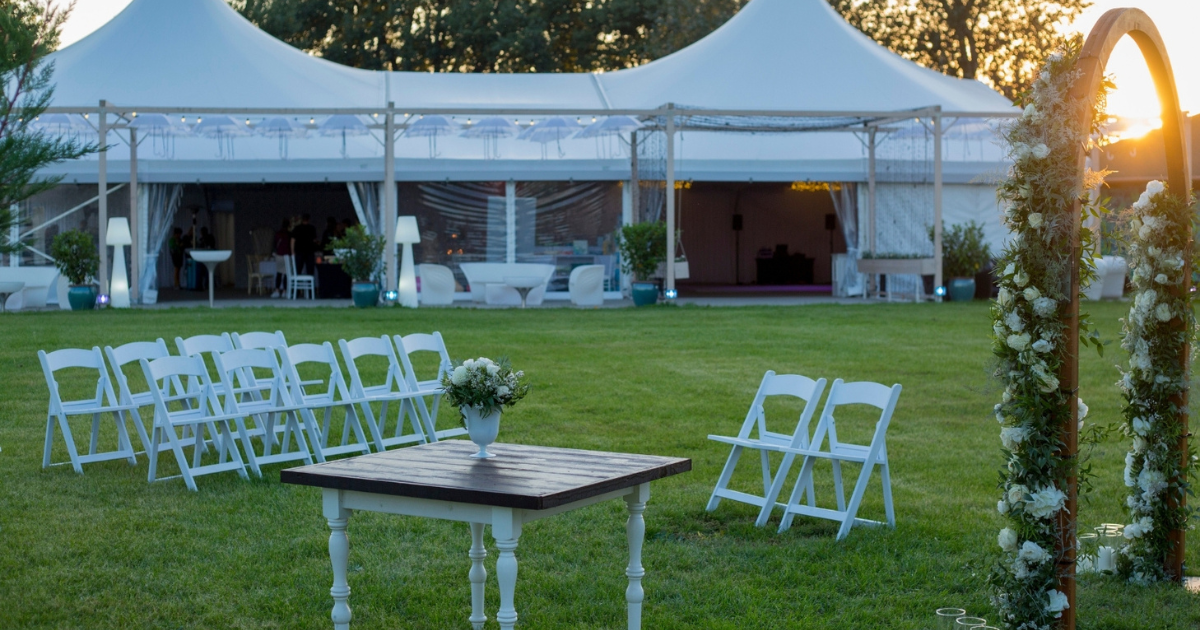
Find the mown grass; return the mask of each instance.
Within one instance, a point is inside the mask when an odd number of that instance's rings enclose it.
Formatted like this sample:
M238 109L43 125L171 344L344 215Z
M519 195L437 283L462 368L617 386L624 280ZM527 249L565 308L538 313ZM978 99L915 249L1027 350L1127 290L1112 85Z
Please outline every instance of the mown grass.
M507 355L530 376L536 390L502 420L501 441L691 457L693 472L654 483L647 513L645 628L928 628L938 606L956 606L992 618L983 579L1002 523L994 508L1001 455L991 408L1000 393L990 377L987 305L977 304L507 311L439 310L249 309L20 314L1 317L0 469L0 628L328 628L330 607L327 532L316 489L279 484L279 466L268 467L264 480L241 481L232 473L199 478L199 493L188 492L179 480L147 485L145 460L88 465L81 477L66 467L40 468L47 395L35 351L213 332L284 329L291 343L440 329L454 357ZM896 530L856 528L845 542L834 542L835 524L800 518L788 533L753 526L755 509L726 501L712 514L703 509L728 450L704 436L735 432L766 369L832 378L902 383L905 388L888 437L898 523ZM466 628L469 611L469 533L463 524L362 513L350 519L353 627ZM530 524L520 540L517 606L523 628L624 628L624 505L613 502ZM1080 628L1200 628L1200 599L1173 586L1130 587L1110 577L1088 576L1079 587ZM1124 444L1112 441L1096 450L1097 488L1083 508L1083 525L1122 520ZM1096 423L1118 422L1120 402L1113 365L1123 354L1114 343L1105 357L1084 356L1081 390ZM1090 309L1106 338L1115 338L1124 304L1100 304ZM489 542L488 627L495 627L494 546ZM883 516L877 476L867 494L864 517ZM747 490L756 484L756 461L749 457L738 473ZM1200 566L1200 540L1188 549L1190 566ZM832 498L822 480L817 497Z

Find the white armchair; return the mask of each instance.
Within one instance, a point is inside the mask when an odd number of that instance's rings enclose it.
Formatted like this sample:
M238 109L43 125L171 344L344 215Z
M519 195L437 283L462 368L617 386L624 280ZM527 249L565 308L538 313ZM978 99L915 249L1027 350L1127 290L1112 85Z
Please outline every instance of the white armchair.
M431 264L422 264L417 267L417 274L420 278L420 303L426 305L449 305L453 304L456 283L453 272L446 266Z
M602 304L604 299L603 290L605 270L604 265L582 265L573 269L569 277L568 286L570 299L573 304L580 306L598 306Z

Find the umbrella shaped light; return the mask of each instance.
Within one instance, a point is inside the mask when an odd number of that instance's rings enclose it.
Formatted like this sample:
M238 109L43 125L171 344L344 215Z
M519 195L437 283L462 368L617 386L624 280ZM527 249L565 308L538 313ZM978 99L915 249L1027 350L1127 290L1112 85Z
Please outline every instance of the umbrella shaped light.
M422 117L410 124L404 132L405 137L425 137L429 139L430 157L433 158L437 156L437 149L436 140L438 136L455 134L460 128L458 124L440 115L431 115Z
M542 159L546 158L546 144L553 142L557 145L559 157L564 157L564 153L560 143L562 139L570 137L579 131L582 127L577 122L563 117L553 117L537 123L522 133L518 138L542 144Z
M370 130L357 115L331 115L318 126L319 133L323 136L335 137L340 136L342 140L342 146L341 153L343 158L348 158L346 142L347 136L360 136L369 134Z
M493 159L499 157L499 139L512 137L518 135L519 131L518 127L508 119L498 116L493 116L482 119L468 128L460 135L467 138L482 138L484 142L484 159Z
M153 150L156 156L163 157L174 157L174 137L192 135L192 130L182 123L165 115L152 113L140 115L134 114L127 127L135 129L141 134L146 134L151 138Z
M610 116L597 121L589 125L577 134L575 138L585 138L618 135L622 135L628 132L639 129L644 125L632 117L623 115L621 116Z
M37 130L47 133L63 136L77 136L81 134L92 134L96 132L87 121L77 114L42 114L33 121L30 126Z
M234 159L234 141L236 137L249 135L251 131L248 126L238 122L228 115L215 115L210 117L202 118L193 128L193 132L203 137L216 139L218 143L218 157L222 159Z
M305 126L283 117L273 117L259 123L255 128L256 133L265 137L278 139L279 145L279 154L281 159L287 159L288 153L288 142L290 138L303 138L307 136L308 130Z

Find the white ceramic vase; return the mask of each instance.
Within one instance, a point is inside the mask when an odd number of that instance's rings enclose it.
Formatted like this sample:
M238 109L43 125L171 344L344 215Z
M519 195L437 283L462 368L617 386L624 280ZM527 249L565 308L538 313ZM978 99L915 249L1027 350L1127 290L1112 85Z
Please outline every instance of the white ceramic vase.
M502 411L498 408L488 415L483 416L478 408L464 406L461 410L465 417L467 429L470 440L478 446L480 450L469 457L482 459L494 457L494 454L487 452L486 448L496 440Z

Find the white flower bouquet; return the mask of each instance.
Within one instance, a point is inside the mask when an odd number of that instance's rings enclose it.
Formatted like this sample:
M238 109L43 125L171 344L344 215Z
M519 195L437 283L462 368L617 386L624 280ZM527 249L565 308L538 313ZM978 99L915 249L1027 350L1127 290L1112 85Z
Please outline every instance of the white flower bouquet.
M498 362L481 356L476 359L468 359L448 373L444 375L441 383L444 394L449 402L460 409L467 408L474 408L484 417L504 407L510 407L526 396L530 388L525 379L524 371L514 371L508 359L502 357Z

